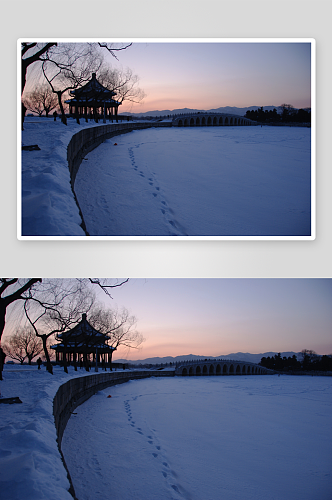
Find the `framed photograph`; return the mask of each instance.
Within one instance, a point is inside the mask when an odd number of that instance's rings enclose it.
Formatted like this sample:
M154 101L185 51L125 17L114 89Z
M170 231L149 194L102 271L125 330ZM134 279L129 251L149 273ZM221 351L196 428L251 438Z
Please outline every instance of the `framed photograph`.
M171 39L113 39L112 40L78 39L40 40L24 39L18 40L18 239L63 239L242 240L249 239L314 240L316 235L315 220L315 39Z

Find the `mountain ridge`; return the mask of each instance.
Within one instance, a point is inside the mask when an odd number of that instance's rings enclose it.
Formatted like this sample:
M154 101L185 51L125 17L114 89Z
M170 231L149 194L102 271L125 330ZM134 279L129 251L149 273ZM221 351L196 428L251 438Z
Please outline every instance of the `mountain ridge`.
M268 352L255 354L238 352L239 353L233 353L226 355L216 356L202 356L190 354L173 357L172 356L147 358L142 360L113 359L115 363L149 364L159 364L172 363L193 360L202 360L207 359L216 360L220 359L227 360L243 361L255 363L259 363L262 357L271 357L279 353L277 352ZM286 357L299 356L300 352L289 351L291 352L281 352L281 357Z
M262 107L262 106L237 107L233 106L225 106L221 107L207 110L202 110L191 108L185 108L169 110L156 110L145 112L140 113L124 112L123 114L137 117L140 116L146 116L154 117L161 116L178 114L199 113L226 113L233 114L241 116L245 115L246 111L250 110L256 110ZM280 108L280 106L263 106L263 110L268 111ZM302 108L305 109L311 109L309 108ZM298 110L295 107L294 110Z

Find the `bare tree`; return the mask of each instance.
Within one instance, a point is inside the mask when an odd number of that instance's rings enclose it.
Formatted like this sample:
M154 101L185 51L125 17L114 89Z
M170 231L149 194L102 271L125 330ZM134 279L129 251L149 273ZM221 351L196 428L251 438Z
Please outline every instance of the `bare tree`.
M26 292L30 289L35 288L37 283L42 281L41 278L20 279L18 278L0 278L0 342L5 326L6 313L9 306L18 300L26 301Z
M102 64L103 58L95 44L73 43L64 43L54 47L44 54L44 59L42 65L43 74L53 93L56 94L61 113L61 120L65 125L67 122L62 100L64 95L70 90L76 89L89 81L91 77L92 73L96 73Z
M23 96L24 91L27 79L27 73L29 66L38 61L41 61L42 56L47 53L50 48L57 45L55 42L45 43L39 43L35 42L27 43L23 42L21 45L21 95ZM26 111L26 108L22 100L22 130L23 128L23 124Z
M35 293L29 291L29 299L24 304L24 308L27 319L37 337L41 338L48 371L53 374L53 370L47 346L47 340L52 336L56 334L62 333L74 326L78 322L82 315L90 309L94 301L94 296L91 290L81 286L83 283L78 280L69 280L53 279L46 283L47 286ZM64 370L68 371L65 363Z
M95 285L105 293L108 297L113 298L110 291L115 288L121 287L122 286L129 281L129 278L123 279L117 280L119 279L110 279L106 278L102 279L98 278L87 278L88 281L93 285ZM85 281L87 279L81 279L81 281Z
M52 374L52 367L47 347L47 339L51 337L53 333L59 333L65 329L67 325L75 323L74 313L72 311L71 320L69 313L63 319L61 324L60 315L64 312L61 308L67 299L80 291L91 295L95 292L100 291L107 296L112 299L111 291L115 288L119 287L126 283L128 279L121 280L113 279L92 278L54 279L28 278L24 279L14 278L0 278L0 341L5 329L6 321L6 316L8 309L16 303L22 302L22 312L27 313L29 322L35 333L38 332L43 342L44 351L48 368ZM46 325L48 320L52 318L52 313L60 320L47 331ZM0 363L0 380L2 380L2 369L3 363Z
M116 100L122 103L125 101L129 101L135 103L141 102L146 96L143 90L138 87L139 77L133 74L131 69L122 70L103 66L98 75L98 81L109 90L116 92Z
M128 48L132 45L132 43L124 44L118 44L102 42L97 42L99 46L100 47L105 49L116 59L118 59L116 53L117 52L124 50Z
M36 113L40 116L45 112L47 118L49 114L57 105L58 101L57 96L53 93L49 86L45 85L38 85L33 91L27 94L23 101L26 109Z
M129 313L125 307L120 310L115 308L111 309L106 308L101 304L96 304L90 312L89 319L90 324L96 329L108 337L107 344L115 350L121 346L130 349L138 349L144 341L142 334L137 331L136 328L137 319Z
M6 342L3 346L7 355L12 359L16 360L23 364L24 360L27 359L30 366L32 361L36 356L37 356L43 351L43 347L41 339L36 337L32 329L22 328L16 332L12 335L6 339Z

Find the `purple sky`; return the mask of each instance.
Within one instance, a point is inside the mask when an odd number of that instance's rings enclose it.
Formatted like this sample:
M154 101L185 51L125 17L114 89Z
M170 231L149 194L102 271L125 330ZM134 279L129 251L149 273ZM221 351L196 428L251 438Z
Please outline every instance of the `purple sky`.
M298 352L304 349L312 349L321 354L332 354L332 337L331 333L332 315L331 301L332 295L332 279L214 279L194 278L190 279L150 278L148 279L132 279L122 287L114 290L113 301L107 303L111 306L125 307L138 318L137 329L146 339L141 350L132 350L128 355L128 359L142 359L155 356L173 356L191 354L210 356L217 356L234 352L243 352L260 353L270 351L293 351ZM118 349L115 358L125 357L126 351Z
M117 53L118 61L108 55L109 62L115 67L130 68L140 79L140 86L147 95L143 104L123 104L121 111L143 112L151 110L175 109L180 108L210 109L226 106L246 107L251 106L278 106L284 103L291 104L297 108L311 106L311 43L291 43L259 42L254 43L222 42L190 42L162 42L148 41L134 41L132 46L125 50Z

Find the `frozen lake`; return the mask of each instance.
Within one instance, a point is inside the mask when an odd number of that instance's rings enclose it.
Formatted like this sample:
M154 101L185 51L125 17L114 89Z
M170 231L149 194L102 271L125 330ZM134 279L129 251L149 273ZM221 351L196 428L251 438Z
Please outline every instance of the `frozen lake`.
M110 498L117 500L244 500L278 500L282 499L303 500L330 500L332 483L331 419L332 401L332 378L303 376L234 376L230 377L197 377L155 378L130 382L101 391L75 410L67 425L62 442L62 448L79 500L104 500Z
M82 162L75 183L75 191L90 235L95 236L311 236L311 156L310 129L301 127L266 127L232 127L158 128L136 131L110 139L88 154Z

